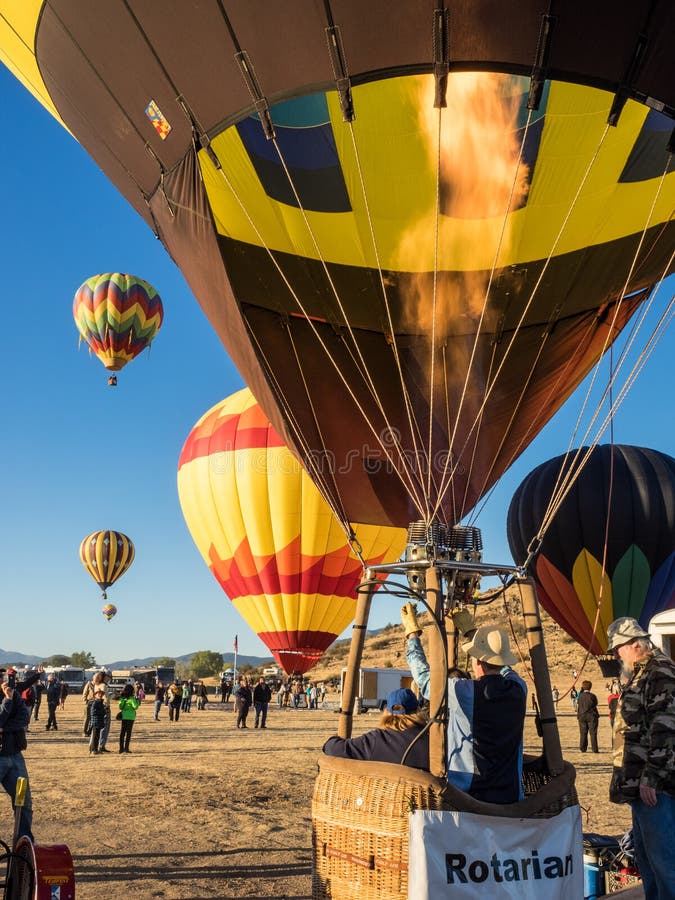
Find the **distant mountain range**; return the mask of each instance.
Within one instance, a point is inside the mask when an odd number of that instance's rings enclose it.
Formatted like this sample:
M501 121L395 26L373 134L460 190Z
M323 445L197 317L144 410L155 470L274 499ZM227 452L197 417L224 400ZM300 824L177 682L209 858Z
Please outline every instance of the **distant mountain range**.
M4 650L0 648L0 664L5 665L9 664L36 665L48 658L25 654L15 651ZM161 654L149 657L107 662L97 662L97 664L112 669L125 669L133 666L142 667L148 667L156 659L161 658ZM248 665L255 667L266 664L271 664L275 661L271 656L265 657L252 656L237 654L237 666ZM168 657L175 659L177 663L189 664L195 652L176 657ZM223 653L224 667L232 666L234 660L234 652Z

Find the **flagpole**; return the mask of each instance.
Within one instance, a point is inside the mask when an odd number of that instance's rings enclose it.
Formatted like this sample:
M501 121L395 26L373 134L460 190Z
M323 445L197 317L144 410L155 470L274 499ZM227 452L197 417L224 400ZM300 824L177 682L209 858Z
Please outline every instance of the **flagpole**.
M234 662L233 666L234 672L233 681L233 685L236 685L237 681L237 664L238 642L238 635L235 635L234 644Z

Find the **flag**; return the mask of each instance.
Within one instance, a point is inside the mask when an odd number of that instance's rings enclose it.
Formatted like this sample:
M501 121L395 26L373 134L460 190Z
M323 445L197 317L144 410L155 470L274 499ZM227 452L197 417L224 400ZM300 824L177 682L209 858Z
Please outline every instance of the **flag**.
M239 636L235 635L234 642L234 652L237 653L238 651L238 637Z

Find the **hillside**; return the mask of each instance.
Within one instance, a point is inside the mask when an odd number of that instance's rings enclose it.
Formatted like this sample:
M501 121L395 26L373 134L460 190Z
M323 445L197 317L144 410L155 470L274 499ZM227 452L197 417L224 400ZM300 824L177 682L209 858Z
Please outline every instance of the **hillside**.
M579 673L577 684L584 678L590 679L601 698L608 679L603 676L595 658L590 655L587 659L584 650L557 625L549 615L542 610L542 623L552 685L557 685L562 697L571 689L574 679L573 672ZM522 619L519 597L517 591L510 590L505 597L477 609L476 618L478 624L494 623L509 630L512 626L515 636L511 641L516 655L522 654L529 672L529 656ZM400 623L388 626L376 634L366 638L362 663L364 667L406 668L405 653L405 640ZM311 678L320 681L338 677L348 658L350 641L345 639L332 645L315 668L308 673ZM419 617L425 633L430 626L427 615ZM522 672L522 666L517 666L518 671ZM460 659L460 666L466 662Z

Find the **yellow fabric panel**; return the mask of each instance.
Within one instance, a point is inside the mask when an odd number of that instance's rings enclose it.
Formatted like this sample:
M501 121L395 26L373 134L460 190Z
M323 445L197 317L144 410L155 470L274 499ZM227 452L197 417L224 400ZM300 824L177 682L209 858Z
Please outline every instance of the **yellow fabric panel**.
M233 460L226 453L194 459L181 467L178 473L178 491L184 516L196 545L207 563L211 563L208 554L212 543L220 559L231 558L235 549L245 537L245 528L234 487L234 471ZM218 502L217 497L228 497L228 503Z
M434 267L436 172L417 117L417 98L428 95L432 77L420 75L373 82L353 88L357 118L351 126L343 123L334 92L327 95L336 144L353 210L350 214L305 212L320 249L314 247L300 210L275 201L265 195L234 126L215 138L212 143L239 196L263 236L260 241L222 178L203 151L199 154L206 188L220 234L287 252L344 264L377 267L351 134L353 129L382 267L402 271L432 271ZM547 257L602 136L613 96L606 92L572 84L552 83L546 111L541 143L527 205L510 215L511 240L503 243L499 266ZM659 180L616 184L648 110L642 105L628 100L617 128L610 129L582 194L556 248L556 255L642 231ZM502 215L487 219L461 219L442 216L439 223L440 268L459 271L491 268L502 225ZM672 213L675 190L675 173L669 174L651 223L664 222Z
M607 630L614 618L613 611L613 603L612 584L607 572L602 573L602 566L591 553L583 549L575 561L572 571L572 582L588 622L592 628L594 623L597 609L597 602L602 584L602 600L599 619L594 633L600 644L604 643Z
M35 36L38 20L44 0L0 0L0 60L50 113L58 121L64 125L49 96L40 74L34 54Z
M348 626L354 615L356 601L351 598L341 598L310 595L297 595L285 597L277 594L264 597L241 597L233 601L234 606L253 630L257 633L271 631L325 631L339 634Z

